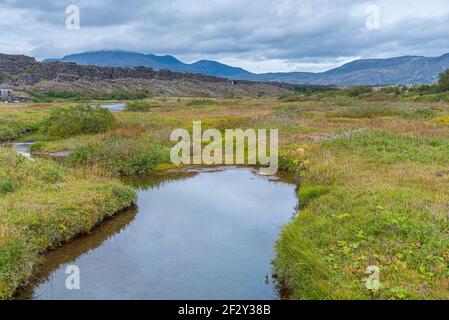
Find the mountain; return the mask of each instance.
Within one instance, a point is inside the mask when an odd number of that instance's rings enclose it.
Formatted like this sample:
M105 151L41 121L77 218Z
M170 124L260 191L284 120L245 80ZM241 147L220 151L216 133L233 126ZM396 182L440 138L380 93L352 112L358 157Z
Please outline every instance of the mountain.
M443 71L449 68L449 53L439 57L406 56L386 59L363 59L350 62L340 67L319 73L292 72L290 73L272 73L253 75L244 75L237 78L256 81L275 81L292 83L297 84L341 85L361 85L359 84L374 85L403 84L418 84L433 83L438 80L438 75Z
M120 51L97 51L65 56L61 59L52 59L44 61L62 61L112 67L130 67L141 66L150 67L156 70L167 69L178 72L198 73L212 76L225 77L235 80L246 80L264 82L283 82L295 84L336 85L362 85L414 84L433 83L437 81L439 73L449 68L449 53L439 57L407 56L385 59L362 59L353 61L334 69L319 73L303 72L270 73L258 74L252 73L241 68L229 66L215 61L203 60L190 64L184 63L172 56L162 56Z
M243 77L251 73L241 68L232 67L215 61L202 60L192 64L187 64L180 61L174 57L169 55L161 56L156 55L122 51L97 51L95 52L90 52L68 55L60 59L47 59L43 62L53 62L57 61L68 62L73 62L85 65L93 65L107 67L133 67L142 66L152 68L157 71L163 69L167 69L172 71L181 72L198 73L212 76L223 77L233 77L241 75Z

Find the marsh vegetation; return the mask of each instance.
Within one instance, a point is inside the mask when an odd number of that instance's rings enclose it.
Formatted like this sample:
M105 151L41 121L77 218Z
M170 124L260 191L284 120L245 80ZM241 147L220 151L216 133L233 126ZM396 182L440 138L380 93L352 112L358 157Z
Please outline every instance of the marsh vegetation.
M3 298L9 298L17 286L25 282L39 259L39 253L89 229L104 217L134 201L134 192L113 179L121 176L148 173L173 167L168 160L170 131L175 128L190 128L194 120L201 120L204 128L279 128L280 168L297 178L300 214L283 228L276 245L275 272L279 281L294 299L447 299L449 290L449 227L447 211L449 204L449 109L447 92L427 92L423 89L391 88L376 90L358 88L349 90L328 90L321 92L293 93L276 98L235 98L223 99L151 98L138 103L154 107L134 108L133 112L116 112L112 116L101 111L94 115L107 120L102 125L91 127L89 120L66 124L70 130L55 129L48 123L62 112L73 113L74 101L29 104L18 106L0 105L0 140L38 141L32 151L42 153L67 151L71 154L60 164L42 160L30 162L3 148L1 152L0 193L0 269L0 293ZM367 267L373 265L380 267L381 290L367 290L363 281Z

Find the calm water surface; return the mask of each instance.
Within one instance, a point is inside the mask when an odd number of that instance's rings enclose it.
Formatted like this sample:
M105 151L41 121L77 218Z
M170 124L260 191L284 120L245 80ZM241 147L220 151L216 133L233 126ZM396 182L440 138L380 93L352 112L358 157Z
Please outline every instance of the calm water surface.
M112 112L117 112L124 111L126 107L126 103L111 103L107 104L104 104L100 105L100 106L109 110Z
M18 298L47 299L277 299L277 292L271 274L271 262L274 256L273 248L282 225L290 221L295 212L297 202L294 185L259 176L249 169L232 168L218 171L191 171L171 173L132 181L133 185L140 190L137 206L104 222L90 234L48 253L40 274L36 275L32 284L20 292ZM68 265L77 265L80 269L80 290L67 290L65 284L67 276L66 269Z

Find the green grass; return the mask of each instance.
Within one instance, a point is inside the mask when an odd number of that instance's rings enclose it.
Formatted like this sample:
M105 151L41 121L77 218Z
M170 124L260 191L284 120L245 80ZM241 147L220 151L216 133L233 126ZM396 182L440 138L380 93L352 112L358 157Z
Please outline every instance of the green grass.
M136 195L132 188L126 187L115 181L107 181L77 177L71 170L62 167L52 162L42 160L30 161L18 155L12 150L5 148L0 148L0 299L10 298L18 287L27 281L40 261L42 253L50 248L58 246L81 234L88 232L103 219L114 214L120 210L131 205L136 199Z
M444 210L433 211L436 200L432 193L404 188L374 188L370 190L349 186L341 186L321 197L319 201L310 202L308 207L290 224L285 227L277 244L276 272L281 282L291 289L291 299L369 299L373 298L390 299L418 299L435 298L444 299L448 298L447 279L449 272L449 222ZM381 269L380 280L385 289L376 292L368 290L364 285L365 271L369 265L376 265Z
M306 206L313 200L327 193L327 187L322 185L313 185L308 184L304 185L301 185L299 189L298 194L299 201L301 206Z
M387 106L375 106L370 105L366 106L360 106L344 109L329 113L329 117L342 118L350 118L352 119L361 118L390 117L393 116L406 116L411 113L408 109L404 108L391 107Z
M374 131L370 132L363 132L346 137L342 136L324 143L326 146L334 150L341 150L345 152L358 155L362 155L368 160L386 164L396 163L402 161L408 161L417 162L422 164L437 163L445 164L449 163L449 140L444 138L433 138L424 136L408 135L400 135L379 131Z

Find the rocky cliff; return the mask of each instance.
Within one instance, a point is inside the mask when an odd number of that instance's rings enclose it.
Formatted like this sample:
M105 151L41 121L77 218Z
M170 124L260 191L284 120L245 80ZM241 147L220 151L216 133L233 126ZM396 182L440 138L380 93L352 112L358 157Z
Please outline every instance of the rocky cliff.
M245 80L231 80L224 78L191 73L185 73L163 70L156 71L151 68L143 67L128 68L114 67L102 67L90 65L81 65L69 62L39 62L31 57L20 55L12 55L0 54L0 87L11 87L20 90L36 89L41 90L71 90L72 88L95 91L110 91L112 87L116 90L121 88L125 89L135 88L156 94L165 95L205 95L210 96L237 95L258 95L262 93L270 95L280 94L288 90L288 86L277 84L258 83Z
M96 81L122 79L152 79L163 80L190 79L208 82L231 82L227 79L197 74L173 72L168 70L163 70L155 71L151 68L141 67L130 68L110 67L101 67L90 65L80 65L75 63L65 62L37 62L34 58L21 55L12 55L0 54L0 82L12 85L32 85L44 80L52 80L60 82L87 81L95 82Z

